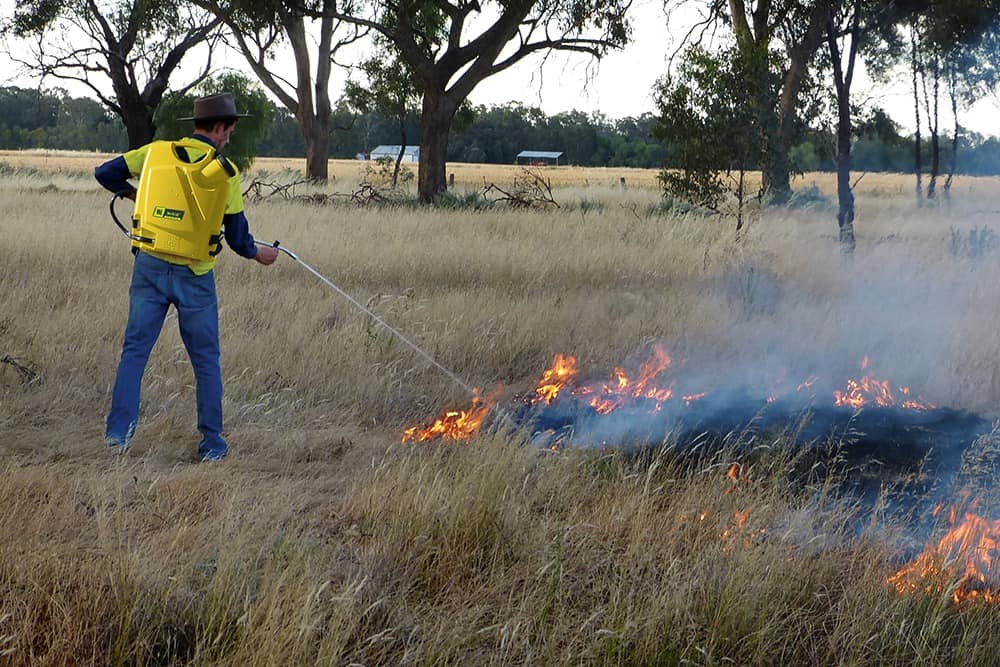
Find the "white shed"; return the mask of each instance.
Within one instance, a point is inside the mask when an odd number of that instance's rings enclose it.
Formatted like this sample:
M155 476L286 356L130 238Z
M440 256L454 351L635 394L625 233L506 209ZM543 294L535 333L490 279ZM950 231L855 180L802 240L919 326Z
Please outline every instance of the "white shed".
M399 154L401 145L380 145L371 151L370 158L372 161L387 157L395 161ZM415 163L419 161L419 146L414 146L406 145L402 161Z

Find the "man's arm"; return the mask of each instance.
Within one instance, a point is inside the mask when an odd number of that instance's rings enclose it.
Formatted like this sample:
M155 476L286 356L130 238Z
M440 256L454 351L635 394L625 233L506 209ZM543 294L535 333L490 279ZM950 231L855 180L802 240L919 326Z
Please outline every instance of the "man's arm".
M117 194L121 193L134 199L135 195L135 188L129 181L132 175L124 157L119 156L101 164L95 168L94 174L97 181L106 189Z
M227 245L238 254L247 258L254 259L260 263L266 265L273 264L279 252L273 248L255 245L253 236L250 234L247 220L243 210L237 213L228 213L223 216L224 233Z
M226 208L226 212L223 217L224 233L227 245L238 254L247 258L251 258L264 265L271 265L275 260L278 253L276 249L263 246L259 247L255 245L253 236L249 233L249 226L244 211L240 176L237 174L229 179L229 189Z

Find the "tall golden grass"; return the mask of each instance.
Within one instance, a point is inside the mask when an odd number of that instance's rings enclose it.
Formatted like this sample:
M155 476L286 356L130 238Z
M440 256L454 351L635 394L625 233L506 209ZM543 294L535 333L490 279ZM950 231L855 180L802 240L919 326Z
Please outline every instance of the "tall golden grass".
M739 441L695 462L666 445L633 456L612 450L539 451L518 432L485 433L466 445L400 446L401 428L469 398L458 387L285 257L268 269L224 252L217 268L230 459L216 465L195 464L193 377L174 322L169 318L146 371L141 425L129 455L113 459L103 448L103 423L124 325L131 254L106 213L108 197L84 173L102 158L80 155L60 168L6 171L0 178L0 358L4 471L0 481L0 656L8 664L803 664L996 664L998 610L983 605L956 609L947 594L899 595L885 583L899 563L907 531L841 498L832 479L788 481L801 453L786 435ZM996 255L976 255L974 231L996 224L998 181L960 179L950 205L916 208L906 177L866 176L859 184L858 251L852 259L839 254L833 212L821 206L765 211L738 241L728 220L654 211L653 187L620 188L618 172L552 171L559 210L371 208L265 200L247 209L256 237L279 240L472 384L525 391L557 352L576 353L581 367L601 373L628 361L657 339L681 356L735 367L750 360L858 359L868 353L940 404L992 414L1000 396ZM513 170L469 167L468 187L513 178ZM361 173L351 163L328 188L350 193ZM654 183L655 174L627 174L627 183ZM744 465L739 481L725 475L736 461ZM742 529L733 516L751 510Z

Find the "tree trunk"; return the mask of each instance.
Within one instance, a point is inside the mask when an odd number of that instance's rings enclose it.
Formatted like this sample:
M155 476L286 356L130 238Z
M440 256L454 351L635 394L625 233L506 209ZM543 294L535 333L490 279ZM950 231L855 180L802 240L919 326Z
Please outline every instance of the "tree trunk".
M122 119L125 126L129 149L135 149L153 141L155 134L155 126L152 113L142 105L140 109L131 110L121 104L123 115Z
M810 16L807 28L800 42L789 50L789 65L783 78L778 104L778 117L776 131L772 144L769 163L764 167L771 198L776 203L785 203L791 194L791 166L789 158L798 112L798 103L803 81L807 75L808 63L822 43L827 9L824 2L817 2Z
M854 229L855 208L853 194L850 181L851 161L851 143L852 125L850 95L858 45L861 5L860 0L854 0L853 5L853 13L850 30L845 33L850 40L847 66L845 71L838 39L841 31L834 24L834 8L831 8L827 29L827 38L833 67L838 109L837 152L838 216L839 238L842 252L849 254L853 253L856 243Z
M149 143L153 140L155 133L155 126L153 120L153 110L144 101L136 86L129 81L124 68L111 70L112 85L120 112L120 116L126 130L129 149L134 149Z
M322 117L310 113L304 124L300 120L300 127L305 144L306 152L306 177L311 181L324 184L328 179L329 141L329 115Z
M328 11L329 1L323 3L323 17L320 21L315 82L311 74L310 49L313 43L306 30L303 14L282 9L277 13L281 28L288 39L295 70L294 95L286 89L287 82L277 77L269 68L268 56L262 51L258 52L241 34L236 26L230 24L240 50L259 79L295 117L306 151L305 176L312 181L322 183L328 181L329 137L331 108L328 90L331 71L333 20Z
M745 163L741 161L738 172L737 189L736 193L738 202L737 207L736 237L739 241L743 225L743 218L745 194L745 180L746 170Z
M329 95L329 85L332 63L332 44L334 25L332 17L328 15L329 2L324 2L324 15L320 27L320 39L318 47L316 73L313 87L315 103L315 110L313 114L315 131L313 148L307 155L307 178L318 183L326 183L328 179L328 171L330 132L332 106Z
M934 53L931 72L933 96L928 99L925 83L925 102L928 119L928 124L931 137L931 170L927 193L928 199L934 199L936 195L936 186L938 177L940 173L940 143L939 120L939 96L940 62L938 55Z
M418 195L420 203L431 203L435 197L447 190L446 171L447 148L451 126L457 106L444 94L427 91L424 96L420 122L420 148L418 178Z
M392 187L395 189L398 183L398 177L402 160L407 146L407 136L405 126L405 108L399 118L399 122L401 142L400 149L395 162L392 178Z
M915 121L914 169L916 180L916 192L918 208L923 205L922 165L922 146L919 83L921 69L919 59L917 42L918 38L915 19L911 23L911 67L913 90Z
M774 204L786 203L790 195L790 171L787 158L787 148L783 149L782 135L783 119L771 91L767 89L766 58L763 75L759 81L749 81L748 85L756 92L752 97L759 133L761 180L762 187ZM767 21L771 3L765 1L759 2L748 19L745 0L728 0L728 6L739 51L753 63L754 73L761 74L758 69L762 64L757 62L760 53L768 49L772 37ZM787 76L780 94L783 102L787 86ZM737 232L742 224L738 221Z
M771 204L781 205L787 203L791 195L791 168L788 154L790 147L790 140L784 129L784 120L781 118L778 132L774 140L774 145L770 151L770 160L763 166L764 172L762 178Z
M329 117L321 118L307 110L296 114L296 118L305 147L306 155L306 176L309 180L321 183L326 182L328 175L329 136Z
M758 91L752 102L756 108L760 154L761 182L763 188L773 203L782 204L786 202L790 193L790 179L787 175L787 161L781 158L777 145L780 120L771 95L760 85L753 85Z
M854 221L855 214L854 199L850 181L851 169L851 120L849 90L846 94L838 96L838 128L837 132L838 142L837 164L838 216L839 238L844 253L853 253L855 246Z
M959 143L960 126L957 114L958 110L956 86L957 84L957 74L955 70L954 64L949 64L948 67L949 94L951 106L951 110L954 123L951 151L951 157L948 174L943 187L946 200L950 200L950 195L953 178L957 168L957 155Z

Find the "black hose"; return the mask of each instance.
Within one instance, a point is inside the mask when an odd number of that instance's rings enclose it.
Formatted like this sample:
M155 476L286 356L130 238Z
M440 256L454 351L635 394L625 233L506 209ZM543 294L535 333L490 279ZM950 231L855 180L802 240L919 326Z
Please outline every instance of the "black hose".
M130 195L135 191L130 190L117 193L114 194L110 201L109 206L111 217L115 223L127 237L132 238L132 234L129 230L119 219L116 214L115 208L115 204L118 199L130 198L127 196Z

